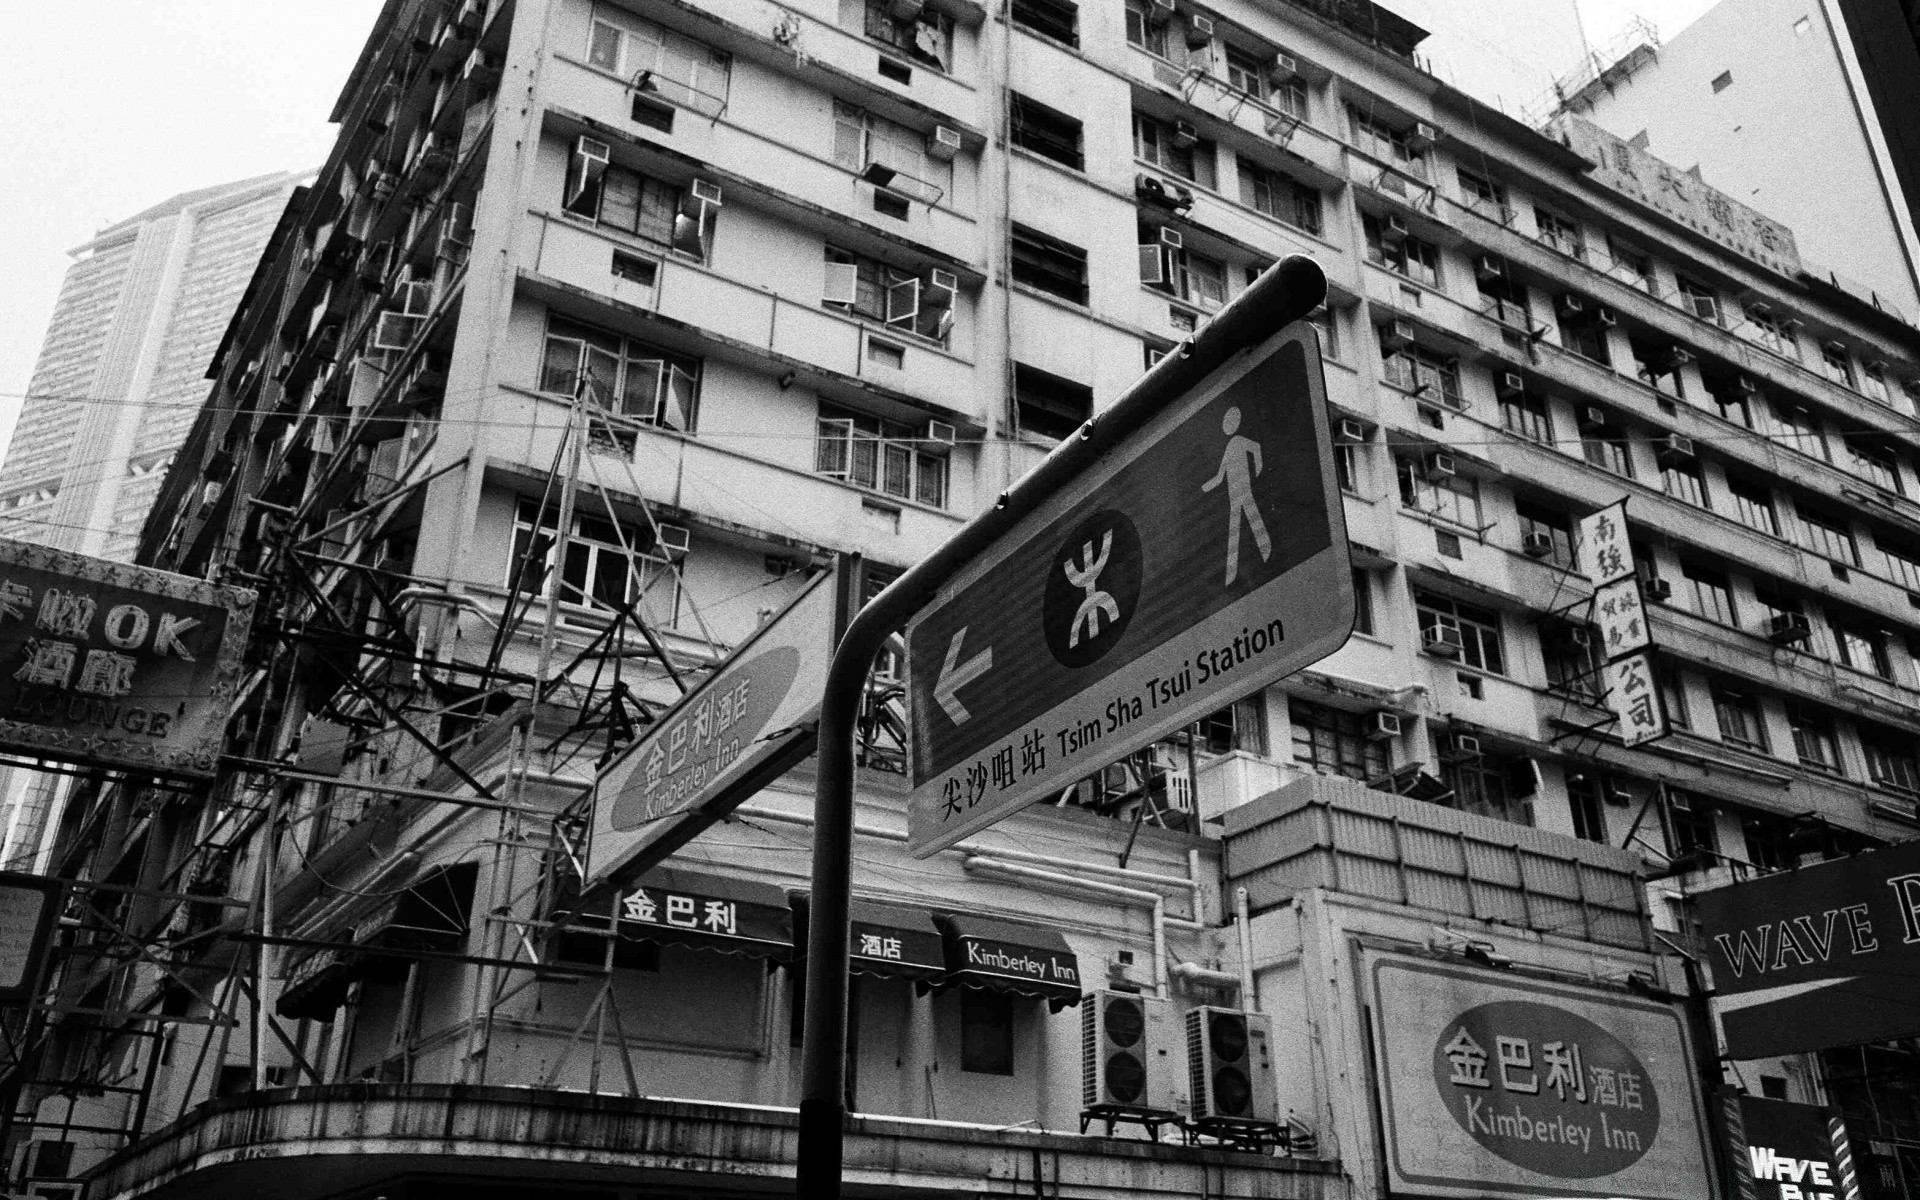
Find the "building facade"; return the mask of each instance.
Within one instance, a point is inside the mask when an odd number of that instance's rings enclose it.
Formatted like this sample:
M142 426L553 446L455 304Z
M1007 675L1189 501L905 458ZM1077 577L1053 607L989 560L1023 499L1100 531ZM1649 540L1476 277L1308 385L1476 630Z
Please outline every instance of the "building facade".
M1466 1194L1497 1176L1566 1195L1718 1195L1704 1088L1729 1084L1894 1123L1898 1098L1837 1083L1813 1060L1719 1065L1684 996L1689 891L1920 829L1919 334L1868 303L1804 278L1791 230L1574 116L1536 131L1422 71L1419 27L1366 3L852 3L530 1L442 6L392 0L334 110L341 138L236 316L210 397L143 533L144 561L259 589L255 672L236 704L227 774L207 792L98 786L68 810L54 873L96 886L102 923L70 934L14 1132L22 1184L46 1191L81 1173L90 1195L734 1194L791 1180L811 782L803 764L639 879L597 879L580 839L601 765L824 569L858 602L928 552L1284 255L1310 254L1330 279L1319 329L1358 601L1353 638L1334 656L942 854L906 856L898 671L883 657L862 722L848 1180L878 1195L1024 1189L1085 1196ZM1607 655L1574 538L1579 519L1624 500L1667 736L1628 747L1597 680ZM1520 1114L1562 1130L1605 1128L1602 1174L1507 1147ZM1503 1004L1534 1013L1532 1032L1483 1024ZM1506 1124L1479 1127L1483 1091Z
M0 466L0 535L129 562L164 473L211 388L206 374L254 264L259 259L296 183L295 175L282 173L184 193L103 230L73 254L14 434ZM41 855L46 819L59 791L57 778L31 771L1 770L0 864L31 869Z

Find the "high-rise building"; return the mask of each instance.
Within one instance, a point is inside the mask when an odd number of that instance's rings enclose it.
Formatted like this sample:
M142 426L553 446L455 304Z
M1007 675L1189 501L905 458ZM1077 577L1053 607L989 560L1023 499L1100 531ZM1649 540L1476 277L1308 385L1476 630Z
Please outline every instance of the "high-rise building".
M1722 0L1665 45L1629 47L1610 68L1566 98L1566 106L1728 194L1792 226L1814 286L1836 287L1879 305L1908 323L1920 322L1920 246L1913 206L1913 77L1899 69L1920 59L1914 51L1911 29L1894 20L1906 42L1885 36L1888 4L1813 0Z
M229 330L212 393L141 537L143 562L259 589L254 654L216 784L197 792L90 782L66 810L52 872L97 902L74 906L26 1065L0 1076L25 1188L85 1175L89 1197L660 1196L785 1190L793 1179L802 1009L813 780L802 763L695 837L659 794L807 727L769 728L775 686L690 694L763 627L798 638L767 618L829 571L861 602L928 553L1164 359L1285 255L1317 259L1330 289L1316 313L1357 604L1344 649L954 846L909 857L900 656L879 660L860 720L846 1178L865 1194L1640 1196L1715 1195L1700 1101L1724 1079L1683 1020L1691 890L1920 831L1920 335L1863 299L1807 280L1791 228L1576 116L1539 131L1421 70L1422 29L1363 0L1016 0L1003 12L960 0L390 2L334 109L340 138ZM1920 1123L1911 1094L1788 1059L1739 1064L1769 1097L1838 1103L1876 1141ZM678 847L640 875L603 874L605 821L623 837ZM1623 574L1598 604L1580 523L1615 506L1605 558ZM1050 732L1059 754L1131 719L1123 693L1108 725ZM1651 669L1613 673L1619 643L1652 637ZM971 799L1020 769L996 753Z
M292 173L280 173L183 193L108 227L74 251L17 425L0 466L0 535L129 562L160 483L212 385L206 374L228 323L298 180ZM29 868L39 857L47 818L62 789L59 776L0 767L0 866Z

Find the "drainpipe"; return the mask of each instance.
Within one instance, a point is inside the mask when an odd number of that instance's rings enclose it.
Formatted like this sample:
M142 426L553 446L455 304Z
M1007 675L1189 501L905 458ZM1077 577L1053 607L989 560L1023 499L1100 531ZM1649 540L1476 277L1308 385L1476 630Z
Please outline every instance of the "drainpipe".
M1239 943L1241 1000L1243 1009L1250 1012L1259 1011L1252 959L1252 941L1250 927L1250 910L1248 889L1243 886L1235 887L1234 900Z
M1204 967L1196 963L1182 962L1173 965L1170 969L1170 974L1194 982L1217 988L1232 988L1239 989L1244 986L1241 977L1232 973Z

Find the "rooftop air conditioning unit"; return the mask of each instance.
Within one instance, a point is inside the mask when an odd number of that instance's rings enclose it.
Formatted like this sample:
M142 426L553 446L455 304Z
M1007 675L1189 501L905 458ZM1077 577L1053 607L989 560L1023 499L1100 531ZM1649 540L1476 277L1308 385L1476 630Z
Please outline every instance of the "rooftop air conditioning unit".
M1411 147L1417 150L1429 149L1440 140L1440 131L1434 126L1425 122L1416 122L1408 136L1408 142Z
M1173 126L1173 136L1175 144L1182 148L1189 148L1197 144L1199 140L1198 130L1192 123L1183 119L1175 119Z
M1183 236L1180 231L1166 226L1161 226L1157 232L1157 240L1160 245L1175 249L1183 248Z
M1503 278L1506 273L1505 264L1497 258L1482 255L1476 260L1476 274L1481 279L1489 280Z
M1509 371L1503 371L1496 377L1496 389L1503 398L1522 395L1525 389L1523 376L1519 372Z
M1195 49L1204 47L1210 43L1214 35L1214 23L1210 18L1197 14L1189 17L1186 35L1186 41L1189 47Z
M1402 319L1395 319L1385 323L1379 327L1380 339L1383 347L1389 351L1402 349L1412 346L1415 342L1414 328L1411 323Z
M1551 533L1539 532L1532 532L1523 535L1522 549L1526 556L1537 559L1550 557L1554 550L1554 541Z
M1692 459L1695 453L1693 440L1685 435L1675 434L1668 434L1660 444L1658 456L1663 464L1683 462Z
M1270 1016L1201 1005L1186 1013L1187 1052L1192 1119L1197 1123L1270 1125L1278 1123L1278 1103L1271 1049Z
M1143 994L1113 991L1094 991L1082 1006L1083 1108L1088 1112L1173 1113L1180 1096L1179 1025L1172 1002Z
M962 147L961 133L955 128L937 124L927 140L926 151L929 157L938 161L952 161Z
M1429 480L1452 478L1458 475L1457 462L1453 454L1442 451L1437 451L1427 455L1422 464L1422 474Z
M1378 741L1400 736L1402 732L1402 718L1398 713L1381 710L1371 713L1365 727L1365 735L1368 740Z
M1810 636L1810 627L1806 617L1798 613L1778 613L1769 617L1765 624L1765 637L1776 646L1786 646L1807 640Z
M1662 578L1650 577L1642 581L1642 590L1647 599L1656 602L1665 602L1671 598L1672 591L1671 584Z
M1450 625L1435 625L1424 632L1423 649L1425 653L1440 658L1455 659L1460 656L1463 646L1462 637L1458 628Z
M1600 429L1606 427L1609 422L1608 413L1603 409L1596 406L1587 406L1580 410L1579 423L1583 428L1592 429Z
M1344 444L1359 444L1366 441L1366 428L1362 422L1353 418L1340 418L1335 431L1335 441Z
M1277 85L1288 82L1299 76L1299 68L1297 60L1284 51L1278 51L1269 69L1269 80Z

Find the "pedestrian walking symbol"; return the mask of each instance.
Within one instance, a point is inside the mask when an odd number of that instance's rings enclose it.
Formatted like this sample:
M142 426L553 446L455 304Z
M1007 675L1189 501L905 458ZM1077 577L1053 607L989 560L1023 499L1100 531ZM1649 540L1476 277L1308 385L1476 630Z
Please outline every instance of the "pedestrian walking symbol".
M1140 535L1134 523L1120 511L1109 509L1094 513L1076 525L1060 543L1051 564L1042 599L1041 624L1049 650L1060 664L1075 667L1089 665L1118 645L1138 603L1143 575L1143 555Z
M1262 563L1270 559L1273 547L1267 528L1254 498L1253 481L1263 470L1263 455L1259 443L1239 434L1241 415L1239 407L1229 407L1223 415L1221 428L1228 438L1217 472L1200 487L1209 494L1225 482L1228 502L1228 532L1224 583L1229 586L1237 579L1239 571L1241 529L1243 524L1250 526Z

